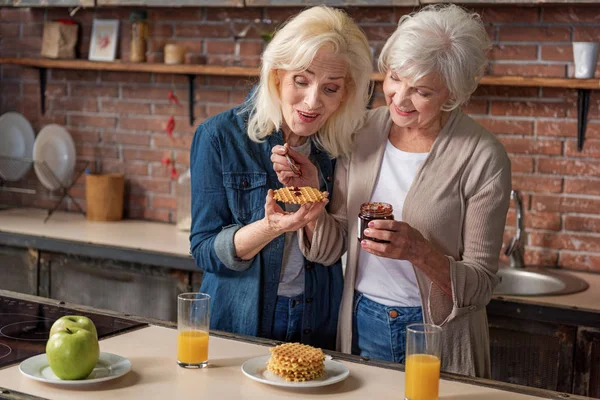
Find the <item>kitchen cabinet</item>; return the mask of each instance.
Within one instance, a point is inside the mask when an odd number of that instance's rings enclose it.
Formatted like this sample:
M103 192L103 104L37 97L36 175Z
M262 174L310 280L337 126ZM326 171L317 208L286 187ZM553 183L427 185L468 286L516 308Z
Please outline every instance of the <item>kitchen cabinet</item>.
M0 245L0 289L9 290L34 295L38 294L37 280L38 260L38 251L31 249Z
M576 358L574 380L574 393L591 397L600 398L600 328L579 327L577 335Z
M136 315L165 320L176 321L177 313L177 294L190 290L190 277L193 273L188 271L152 266L136 263L49 252L42 252L40 258L40 285L47 289L39 295L59 300Z
M575 338L577 334L577 327L550 323L495 316L490 316L489 320L492 379L505 382L570 393L572 387Z

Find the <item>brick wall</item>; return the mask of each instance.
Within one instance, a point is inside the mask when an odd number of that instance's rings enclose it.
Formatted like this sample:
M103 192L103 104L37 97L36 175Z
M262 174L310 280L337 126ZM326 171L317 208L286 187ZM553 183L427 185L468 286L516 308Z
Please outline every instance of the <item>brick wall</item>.
M190 127L187 116L187 77L156 74L52 70L48 72L46 115L41 116L37 70L3 65L1 69L0 94L0 112L19 111L30 120L36 132L49 122L66 125L76 143L79 163L90 162L90 167L110 171L125 171L127 178L127 216L173 223L176 209L175 185L161 159L173 155L180 174L189 166L189 149L195 126L206 118L241 102L252 83L250 79L215 76L196 78L196 122ZM526 260L531 263L559 264L568 268L600 272L600 95L593 92L584 152L576 151L576 91L567 89L495 87L479 87L465 111L497 135L509 152L513 165L513 186L524 194L526 226L528 232ZM571 41L599 40L600 34L600 7L535 6L531 7L495 7L480 9L494 43L490 68L491 74L568 77L573 75ZM164 43L184 43L192 57L213 64L257 66L263 45L260 33L271 29L300 8L266 8L232 9L194 8L190 9L149 9L150 35L148 61L160 62ZM43 22L67 16L65 9L33 10L0 8L0 56L38 56ZM401 15L411 10L404 8L351 8L350 12L366 32L377 54ZM129 8L82 10L74 16L82 25L81 56L86 58L93 18L118 18L121 22L120 58L127 60L129 51ZM0 192L0 203L51 207L58 198L45 190L31 171L21 185L38 189L38 195L16 195ZM237 57L232 34L256 19L262 20L240 43ZM170 114L175 114L177 126L172 140L163 131ZM69 192L85 206L83 179ZM166 95L172 88L182 102L181 108L170 105ZM505 238L514 233L514 213L510 210ZM63 208L73 210L75 206L65 201ZM374 103L379 104L383 101L379 93Z

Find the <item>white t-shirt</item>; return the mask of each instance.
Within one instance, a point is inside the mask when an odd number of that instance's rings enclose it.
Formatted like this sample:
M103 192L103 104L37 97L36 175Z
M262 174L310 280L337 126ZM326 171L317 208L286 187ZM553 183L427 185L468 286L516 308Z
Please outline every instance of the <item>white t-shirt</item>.
M355 289L373 301L388 306L397 306L406 307L421 306L420 296L413 266L409 261L392 259L376 256L361 249L359 255L358 270ZM415 153L405 152L394 147L388 139L377 182L370 200L370 202L385 202L393 205L394 220L401 221L404 201L419 168L429 153Z

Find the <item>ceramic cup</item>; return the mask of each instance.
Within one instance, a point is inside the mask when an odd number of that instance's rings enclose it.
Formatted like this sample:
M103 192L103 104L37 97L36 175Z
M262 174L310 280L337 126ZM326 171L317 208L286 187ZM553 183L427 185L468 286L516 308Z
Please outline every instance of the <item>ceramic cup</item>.
M595 42L573 42L573 52L575 68L575 78L586 79L593 78L595 73L597 61L599 44Z

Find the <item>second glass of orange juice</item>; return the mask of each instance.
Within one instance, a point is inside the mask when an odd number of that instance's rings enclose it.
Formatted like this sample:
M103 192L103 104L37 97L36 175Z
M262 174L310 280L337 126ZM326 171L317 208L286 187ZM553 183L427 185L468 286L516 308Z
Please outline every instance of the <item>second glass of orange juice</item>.
M439 392L440 366L441 362L441 334L442 330L439 326L426 324L412 324L407 327L406 348L405 377L405 400L438 400Z
M178 329L177 352L177 362L180 366L188 368L205 368L208 364L209 323L210 319L210 296L202 293L183 293L178 296Z

